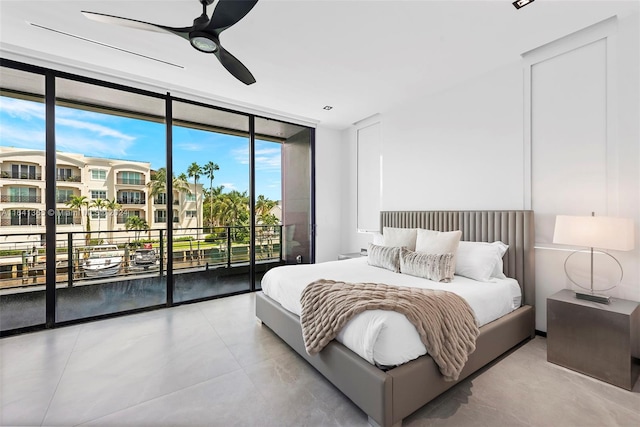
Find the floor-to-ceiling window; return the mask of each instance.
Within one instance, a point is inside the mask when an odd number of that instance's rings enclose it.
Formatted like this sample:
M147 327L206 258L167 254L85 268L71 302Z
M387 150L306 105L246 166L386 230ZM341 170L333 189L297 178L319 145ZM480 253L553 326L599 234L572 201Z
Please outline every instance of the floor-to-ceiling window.
M42 286L44 279L43 261L44 251L42 236L45 232L43 219L45 182L43 177L45 142L45 106L44 102L45 84L44 76L15 69L1 68L0 73L0 327L4 330L24 328L45 323L45 296ZM24 288L38 288L38 292L24 292Z
M70 195L65 202L57 204L56 208L70 213L78 220L58 223L56 232L58 249L56 282L63 284L56 292L56 321L61 322L109 314L165 304L167 299L165 281L160 265L167 230L165 222L153 221L153 200L149 197L152 172L166 166L164 99L65 78L56 78L55 136L56 154L56 189Z
M179 302L251 290L250 264L249 168L249 116L215 109L182 101L175 101L173 105L172 159L174 179L174 200L178 200L173 221L173 231L174 301Z
M0 246L0 302L2 309L0 332L56 324L251 291L260 288L260 277L271 267L285 263L313 262L313 222L312 177L313 129L186 100L3 60L0 109L2 144L0 148L0 244L11 242L7 253Z
M305 127L267 118L255 118L255 196L254 200L256 216L256 287L260 289L260 278L273 264L264 261L277 257L285 263L313 263L312 236L312 173L313 131Z

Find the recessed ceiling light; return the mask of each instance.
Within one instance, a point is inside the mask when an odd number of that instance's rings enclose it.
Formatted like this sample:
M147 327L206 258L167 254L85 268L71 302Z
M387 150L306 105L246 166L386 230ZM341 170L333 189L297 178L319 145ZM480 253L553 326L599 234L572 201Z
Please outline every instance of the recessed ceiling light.
M330 110L334 107L327 105L322 108L325 110Z
M525 6L531 3L536 0L517 0L512 3L516 9L520 9L520 8Z

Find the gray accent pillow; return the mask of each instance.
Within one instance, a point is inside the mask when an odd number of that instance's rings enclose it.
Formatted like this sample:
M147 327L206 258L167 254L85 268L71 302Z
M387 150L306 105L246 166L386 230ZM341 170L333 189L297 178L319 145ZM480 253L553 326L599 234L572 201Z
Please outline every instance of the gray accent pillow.
M420 277L439 282L450 282L453 278L455 271L454 256L452 253L440 254L430 254L411 251L403 247L400 252L400 272L404 274Z
M370 243L368 247L368 264L374 266L384 268L396 272L400 272L400 263L399 259L401 247L391 247L375 245Z

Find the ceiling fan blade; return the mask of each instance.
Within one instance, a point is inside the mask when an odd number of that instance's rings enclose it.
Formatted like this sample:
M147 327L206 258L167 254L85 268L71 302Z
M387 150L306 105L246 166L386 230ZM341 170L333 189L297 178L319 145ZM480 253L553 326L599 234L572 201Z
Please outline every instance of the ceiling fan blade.
M193 27L175 28L149 23L132 19L119 17L95 12L83 11L81 13L85 15L89 19L99 22L118 25L148 31L164 33L168 32L188 39L189 32L193 30Z
M208 26L206 30L214 33L217 35L228 28L235 24L248 14L251 9L255 6L258 0L219 0L219 1L215 8Z
M256 82L255 78L247 68L236 58L232 54L227 51L220 45L218 49L214 54L218 58L220 62L231 74L239 80L247 85L250 85Z

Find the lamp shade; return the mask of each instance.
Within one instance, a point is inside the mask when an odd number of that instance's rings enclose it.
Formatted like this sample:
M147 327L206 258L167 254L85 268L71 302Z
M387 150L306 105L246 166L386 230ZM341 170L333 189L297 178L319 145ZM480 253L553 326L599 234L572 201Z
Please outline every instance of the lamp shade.
M633 250L634 246L634 224L633 219L601 216L574 216L558 215L556 218L553 243L569 245L605 249L623 251Z

